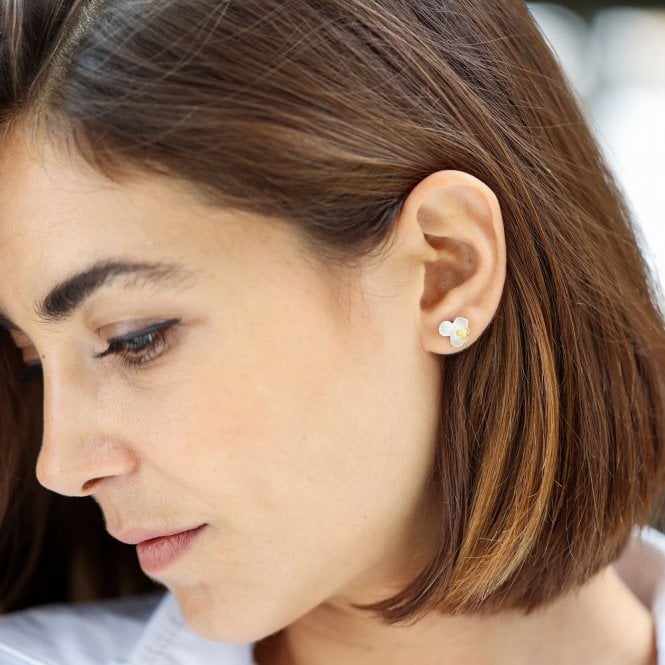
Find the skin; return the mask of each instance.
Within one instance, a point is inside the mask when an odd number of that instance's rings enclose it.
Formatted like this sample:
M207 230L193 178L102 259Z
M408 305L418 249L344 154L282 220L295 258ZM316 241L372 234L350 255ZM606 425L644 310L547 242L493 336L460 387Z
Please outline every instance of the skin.
M120 538L138 529L172 531L207 525L188 552L155 577L175 593L187 621L200 633L221 641L259 641L255 654L260 665L511 663L654 663L653 628L648 614L609 568L581 590L528 617L514 613L487 618L432 615L409 627L386 626L350 605L380 600L399 589L426 560L437 516L425 489L434 454L441 390L441 356L461 352L477 339L496 313L505 278L506 255L501 214L495 195L475 177L452 171L434 173L416 186L403 207L389 252L346 274L318 265L287 224L253 215L204 206L178 183L140 177L115 185L45 142L16 132L0 152L0 263L0 307L23 331L12 333L27 362L41 361L44 375L44 437L36 474L41 484L70 497L90 495L100 504L110 533ZM35 314L35 306L56 283L100 260L173 261L187 269L187 279L166 289L124 278L96 291L69 319L44 324ZM118 356L94 357L107 348L109 338L177 317L166 352L140 368L127 368ZM470 321L471 337L460 350L437 333L440 322L463 314Z

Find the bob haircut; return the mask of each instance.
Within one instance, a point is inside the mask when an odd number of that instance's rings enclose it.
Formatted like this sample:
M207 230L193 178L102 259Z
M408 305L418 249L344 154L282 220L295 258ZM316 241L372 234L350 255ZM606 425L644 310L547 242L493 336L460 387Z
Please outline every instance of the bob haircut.
M367 607L388 622L406 621L432 609L457 614L532 609L581 584L618 557L635 525L648 523L662 491L665 443L665 330L658 286L640 251L638 234L559 67L521 0L466 0L103 0L2 0L0 58L0 136L20 128L42 132L118 183L140 170L184 181L207 202L282 219L295 227L324 267L350 267L386 249L403 200L420 180L441 168L465 171L484 181L497 195L503 213L508 262L505 289L496 315L482 336L464 352L441 359L443 385L438 453L431 480L434 494L445 508L436 555L411 583L395 596ZM104 539L98 517L88 503L49 497L29 478L40 441L40 385L16 387L10 379L19 361L7 335L3 336L0 399L2 468L0 565L5 574L0 591L5 610L45 599L111 595L143 586L126 552ZM84 511L94 526L71 528Z

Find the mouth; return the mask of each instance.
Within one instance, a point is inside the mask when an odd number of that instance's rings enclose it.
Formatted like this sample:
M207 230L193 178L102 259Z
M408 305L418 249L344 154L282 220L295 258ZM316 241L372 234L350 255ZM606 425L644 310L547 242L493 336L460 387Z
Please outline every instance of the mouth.
M135 545L140 566L145 574L155 574L166 569L187 552L208 525L203 524L191 529L158 533L154 531L137 531L129 533L119 540L126 543Z

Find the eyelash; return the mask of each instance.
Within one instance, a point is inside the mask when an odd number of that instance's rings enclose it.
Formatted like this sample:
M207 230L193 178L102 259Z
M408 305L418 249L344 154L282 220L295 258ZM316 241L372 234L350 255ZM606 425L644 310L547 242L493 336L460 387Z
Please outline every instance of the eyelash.
M108 340L108 348L94 357L103 358L112 355L117 356L124 367L134 369L150 363L164 354L171 345L171 329L180 322L180 318L168 320L154 324L146 328L127 335L115 337ZM28 365L25 372L15 381L20 384L28 383L41 376L41 363L33 363Z

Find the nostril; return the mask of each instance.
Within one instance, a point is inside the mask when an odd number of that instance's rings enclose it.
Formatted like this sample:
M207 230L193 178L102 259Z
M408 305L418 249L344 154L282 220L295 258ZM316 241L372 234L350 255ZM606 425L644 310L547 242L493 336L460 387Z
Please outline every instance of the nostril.
M134 450L122 441L99 433L100 426L93 418L98 414L84 409L82 415L80 410L70 409L65 416L62 409L57 410L55 404L51 403L50 407L45 408L44 430L41 449L38 456L36 467L37 480L47 489L66 496L87 496L98 490L100 482L133 473L138 464ZM89 421L84 416L91 412Z
M81 493L86 495L92 492L92 491L101 479L102 478L94 478L87 481L82 485L81 489Z
M86 470L67 465L60 456L55 456L50 448L42 447L36 466L36 476L39 483L49 490L65 496L86 496L92 493L96 488L98 483L104 476L85 472Z

